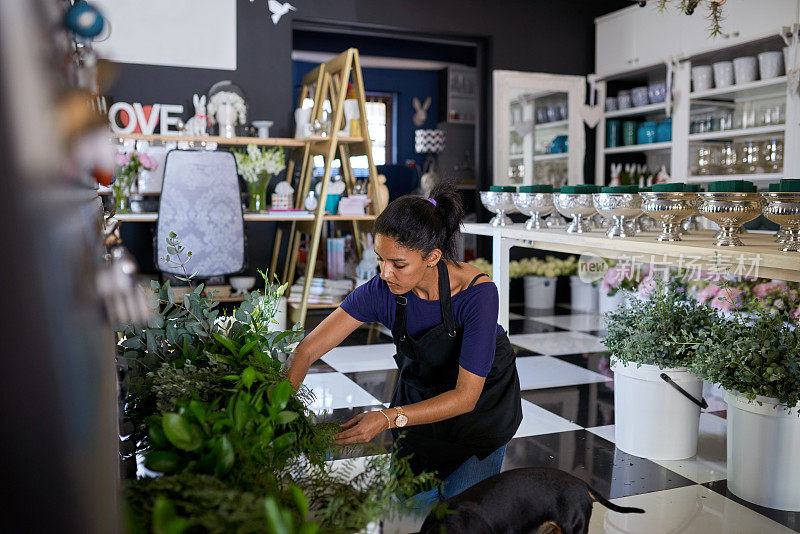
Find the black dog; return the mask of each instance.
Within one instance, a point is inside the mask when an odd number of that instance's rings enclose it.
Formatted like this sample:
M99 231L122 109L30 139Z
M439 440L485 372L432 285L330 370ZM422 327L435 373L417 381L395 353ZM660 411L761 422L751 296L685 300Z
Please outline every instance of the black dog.
M501 473L491 477L445 501L446 508L432 510L423 523L420 534L530 534L586 534L594 500L614 511L624 513L644 513L643 509L617 506L603 497L585 482L567 473L555 469L541 468L522 468Z

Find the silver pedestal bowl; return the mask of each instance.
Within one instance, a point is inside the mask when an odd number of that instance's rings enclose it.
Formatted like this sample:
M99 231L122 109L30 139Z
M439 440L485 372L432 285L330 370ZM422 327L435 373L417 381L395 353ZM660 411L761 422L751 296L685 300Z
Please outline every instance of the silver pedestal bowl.
M511 220L506 214L516 212L512 196L514 193L508 192L481 191L480 194L481 201L486 209L497 214L489 223L493 226L506 226L512 224Z
M546 225L542 217L549 214L554 210L553 193L513 193L513 201L516 208L519 212L530 217L525 223L525 229L539 229Z
M554 204L559 213L574 220L566 228L567 233L581 233L590 232L591 228L586 219L596 212L591 194L563 193L554 193Z
M800 192L771 192L762 194L764 203L763 208L763 213L766 218L775 223L780 225L782 232L779 250L787 252L795 252L800 251Z
M684 220L697 212L697 193L691 192L641 192L640 195L643 201L641 207L642 211L662 224L662 229L656 240L669 242L680 241L681 225Z
M714 245L722 247L740 246L744 244L737 235L742 225L754 219L761 214L763 201L760 193L752 192L700 192L699 195L701 202L699 210L702 215L720 226L720 231L715 237Z
M635 193L593 193L593 202L597 211L602 217L613 219L614 223L606 232L607 238L620 238L631 237L635 235L635 230L633 226L628 224L641 214L642 197Z

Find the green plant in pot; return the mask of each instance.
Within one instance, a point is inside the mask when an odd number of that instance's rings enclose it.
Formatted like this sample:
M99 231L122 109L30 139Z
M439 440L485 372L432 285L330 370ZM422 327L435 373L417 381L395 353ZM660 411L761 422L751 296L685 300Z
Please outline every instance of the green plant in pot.
M282 148L276 147L270 149L260 148L253 144L249 144L244 152L233 150L237 165L238 172L244 179L247 184L250 198L249 211L256 213L267 209L266 193L267 187L272 176L276 175L285 169L285 156Z
M725 391L724 397L728 405L727 416L728 446L727 486L735 495L754 503L779 510L800 511L800 458L797 449L800 438L800 330L766 308L751 314L735 314L727 317L719 316L708 335L698 336L693 347L696 355L691 365L692 369L706 380L720 385Z
M615 393L615 441L620 450L642 457L664 460L676 460L691 457L696 453L702 389L702 382L687 368L694 359L694 349L690 342L694 335L702 337L714 327L717 316L714 310L685 301L682 293L672 285L661 281L656 281L648 299L634 299L626 306L605 314L608 333L602 341L608 348L611 354Z

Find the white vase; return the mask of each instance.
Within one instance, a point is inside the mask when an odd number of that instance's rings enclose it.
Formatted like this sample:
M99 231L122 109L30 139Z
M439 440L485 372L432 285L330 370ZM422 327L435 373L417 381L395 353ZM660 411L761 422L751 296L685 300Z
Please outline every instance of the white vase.
M597 284L593 283L588 283L584 281L578 276L573 276L570 276L571 302L571 311L576 311L597 313L598 309L598 292L596 288Z
M216 117L219 127L219 137L231 138L236 136L235 127L237 120L237 113L235 108L233 105L226 103L222 103L219 107L216 113Z
M556 278L539 276L524 276L525 303L525 308L538 309L552 309L555 305Z
M758 54L760 76L762 80L773 78L780 76L784 73L783 54L781 51L772 51Z
M755 57L751 56L744 56L733 59L735 83L737 84L748 83L756 80L757 72L757 61Z
M700 407L688 399L659 376L664 373L696 399L701 400L703 382L683 367L664 369L651 365L622 364L612 358L612 370L614 374L615 445L622 451L640 457L659 460L678 460L692 457L696 454L698 438Z
M800 419L798 415L800 404L791 410L774 398L759 396L752 402L736 391L725 391L724 398L728 404L727 417L727 488L738 497L758 505L780 510L800 511Z

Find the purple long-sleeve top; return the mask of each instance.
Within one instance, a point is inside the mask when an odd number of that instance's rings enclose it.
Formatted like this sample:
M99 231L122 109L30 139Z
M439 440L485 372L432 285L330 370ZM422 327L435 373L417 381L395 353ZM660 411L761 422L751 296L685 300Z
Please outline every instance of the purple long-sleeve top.
M498 290L493 282L487 282L474 285L451 297L453 312L457 325L463 328L462 344L459 365L466 370L484 378L491 368L495 353L496 336L504 333L503 328L497 323L499 304ZM379 322L391 330L394 326L396 307L395 296L389 289L387 284L378 275L356 289L342 301L341 308L349 315L360 322ZM413 338L418 338L431 328L443 323L440 301L420 299L413 291L407 294L407 331Z

